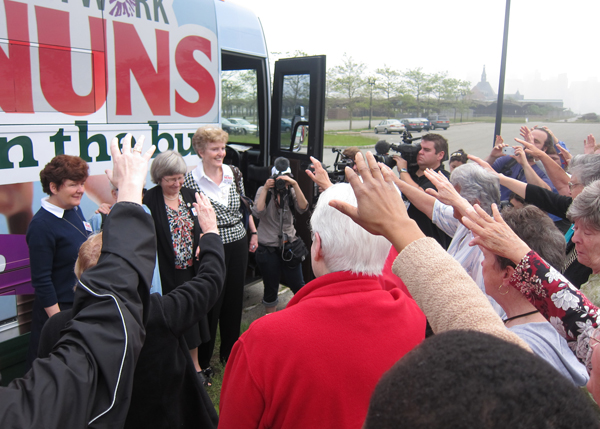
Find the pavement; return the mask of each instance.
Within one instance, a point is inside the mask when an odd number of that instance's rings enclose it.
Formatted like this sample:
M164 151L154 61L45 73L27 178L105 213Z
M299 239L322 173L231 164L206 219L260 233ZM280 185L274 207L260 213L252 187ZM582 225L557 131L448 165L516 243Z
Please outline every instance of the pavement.
M255 320L265 315L265 309L262 303L264 288L262 280L258 280L245 286L244 291L244 300L242 316L242 322L246 322L251 323ZM277 307L277 311L284 309L293 296L292 290L280 284L279 297L279 302Z

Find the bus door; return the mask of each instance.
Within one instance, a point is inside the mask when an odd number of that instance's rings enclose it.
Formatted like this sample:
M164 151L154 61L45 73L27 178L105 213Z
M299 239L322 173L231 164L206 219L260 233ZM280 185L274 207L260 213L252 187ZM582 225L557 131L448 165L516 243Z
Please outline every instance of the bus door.
M325 55L284 59L276 61L273 76L273 86L270 141L269 166L278 157L285 157L289 159L292 173L309 202L313 201L315 187L305 171L311 163L310 155L322 161L325 111L326 61ZM312 209L296 218L296 230L307 246L311 246L311 237L308 223ZM307 282L313 278L309 257L303 265L304 278Z

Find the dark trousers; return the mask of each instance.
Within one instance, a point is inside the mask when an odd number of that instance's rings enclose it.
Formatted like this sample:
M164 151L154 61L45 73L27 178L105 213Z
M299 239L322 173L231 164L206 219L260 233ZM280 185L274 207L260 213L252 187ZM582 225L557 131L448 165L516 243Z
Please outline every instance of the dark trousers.
M239 337L241 322L243 302L243 293L248 260L248 239L246 235L243 239L224 245L226 273L224 287L218 300L208 314L208 320L211 340L200 345L198 349L198 353L200 366L204 369L208 367L213 354L217 327L219 325L221 339L220 354L221 361L226 361L230 355L232 347Z
M26 372L30 369L33 361L38 357L38 350L41 332L44 325L49 318L44 308L36 294L32 309L32 316L30 338L28 351L26 357ZM73 304L72 302L70 303L58 303L60 311L72 308Z
M267 305L277 303L279 284L282 272L286 283L295 295L304 284L302 269L302 264L297 264L295 267L291 268L283 261L280 248L264 246L259 244L258 248L255 255L256 262L259 267L263 277L264 291L263 303Z

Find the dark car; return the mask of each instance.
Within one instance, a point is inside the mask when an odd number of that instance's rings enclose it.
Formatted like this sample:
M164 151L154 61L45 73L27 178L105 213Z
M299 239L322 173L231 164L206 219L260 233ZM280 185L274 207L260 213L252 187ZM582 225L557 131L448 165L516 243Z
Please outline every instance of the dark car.
M405 118L400 120L400 121L405 127L407 131L412 131L421 132L425 127L425 126L421 118Z
M222 118L221 123L222 129L228 133L229 134L233 135L242 134L243 132L243 128L230 122L227 118Z
M431 129L434 130L437 128L442 128L446 130L450 127L449 121L447 116L439 115L434 115L428 117L430 124Z
M423 121L423 130L428 131L431 129L431 124L429 120L430 119L424 118L418 118L422 123Z
M286 132L286 133L291 131L291 127L292 123L290 119L282 118L281 119L281 132Z

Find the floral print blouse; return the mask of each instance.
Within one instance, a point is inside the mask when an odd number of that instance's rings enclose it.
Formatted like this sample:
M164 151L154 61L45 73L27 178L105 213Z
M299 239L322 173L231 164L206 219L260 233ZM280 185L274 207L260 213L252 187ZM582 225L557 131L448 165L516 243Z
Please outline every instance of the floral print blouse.
M185 269L193 265L193 234L194 222L180 194L179 197L179 206L177 211L165 204L172 240L175 259L175 269Z
M591 358L592 350L589 346L590 337L599 325L599 309L580 291L571 284L563 275L548 264L535 251L530 251L521 261L516 268L510 280L511 285L521 292L528 299L565 339L580 361L585 364L589 372L591 368Z

